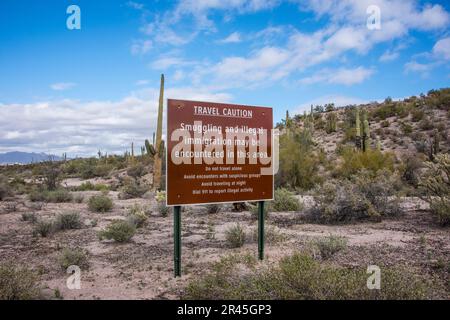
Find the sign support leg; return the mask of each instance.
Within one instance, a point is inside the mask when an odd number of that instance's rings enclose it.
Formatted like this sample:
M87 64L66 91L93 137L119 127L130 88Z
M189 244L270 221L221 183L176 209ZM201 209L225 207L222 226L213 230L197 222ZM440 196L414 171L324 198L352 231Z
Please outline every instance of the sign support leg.
M263 201L259 201L258 204L258 250L259 260L263 260L264 258L264 233L265 235L264 228L264 218L265 220L264 213L264 206L265 202Z
M174 209L174 277L181 277L181 206L175 206Z

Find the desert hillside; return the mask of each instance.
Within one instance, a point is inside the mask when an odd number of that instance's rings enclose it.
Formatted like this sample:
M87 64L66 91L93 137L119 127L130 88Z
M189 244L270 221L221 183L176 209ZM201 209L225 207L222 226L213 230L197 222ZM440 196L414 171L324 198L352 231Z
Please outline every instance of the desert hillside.
M182 216L182 279L173 279L173 231L172 210L165 206L164 165L160 181L154 181L154 163L157 155L155 145L146 141L138 154L133 147L122 155L109 155L99 152L97 157L0 167L0 299L106 299L110 298L161 299L173 298L220 299L450 299L450 182L450 89L441 89L419 97L336 109L332 104L312 107L312 112L287 117L277 127L281 129L280 144L280 169L276 176L275 199L266 206L266 253L264 261L257 261L257 217L255 203L183 207ZM378 266L382 273L382 290L370 290L366 287L368 266ZM76 265L81 271L81 289L73 290L66 285L68 267Z

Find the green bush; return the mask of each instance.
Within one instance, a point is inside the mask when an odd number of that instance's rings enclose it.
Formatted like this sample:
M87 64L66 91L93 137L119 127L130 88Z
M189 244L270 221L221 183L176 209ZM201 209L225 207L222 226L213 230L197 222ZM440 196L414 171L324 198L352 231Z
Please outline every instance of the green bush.
M73 198L72 194L68 191L64 189L56 189L58 190L51 191L47 191L45 194L45 200L46 202L55 203L61 203L70 202L74 199Z
M74 188L74 191L109 191L110 189L110 187L108 185L104 184L94 184L89 181L83 183L79 186Z
M68 191L64 189L59 189L51 191L46 190L34 189L29 193L28 197L30 201L34 202L38 202L61 203L70 202L74 199L73 198L72 194Z
M245 242L246 238L245 232L244 231L240 224L237 224L233 226L228 228L225 232L226 241L231 248L238 248L243 246Z
M330 236L325 237L317 239L314 243L317 247L318 248L322 258L324 259L328 259L334 255L336 253L346 248L347 246L347 239L343 237L330 235Z
M127 221L131 224L135 226L136 228L140 228L143 227L148 218L144 210L138 206L133 206L130 210L127 217Z
M66 212L68 213L63 213L59 214L56 218L55 227L58 230L63 230L78 229L82 228L83 224L81 221L81 217L79 213L77 212Z
M437 217L438 221L442 226L446 226L450 225L450 154L440 154L435 157L435 162L427 162L426 165L427 170L423 174L420 180L420 185L421 189L424 194L424 198L430 205L431 212Z
M34 229L33 228L33 233L35 236L39 235L42 237L46 237L52 233L54 232L54 225L53 221L41 220L36 223Z
M119 199L128 199L139 198L143 195L148 191L148 187L142 186L139 184L134 180L128 180L121 189L119 195Z
M91 197L90 197L88 201L88 206L90 211L95 212L102 212L102 213L106 212L111 211L113 207L113 203L112 199L105 195L95 195Z
M0 266L0 300L32 300L40 298L40 294L39 279L36 273L25 267L18 267L10 263L2 263Z
M133 237L136 231L135 226L126 221L115 221L108 225L108 226L105 230L100 232L99 235L100 239L108 239L108 240L112 239L119 243L127 242Z
M127 171L127 175L134 178L138 178L144 175L145 173L145 167L141 164L137 164L137 165L130 167Z
M21 218L22 221L27 221L32 223L36 223L38 221L37 217L35 213L22 213Z
M206 211L208 214L212 214L219 213L220 211L222 206L219 204L208 204L210 205L206 205Z
M274 200L272 201L270 205L272 210L277 212L286 211L298 211L302 210L302 205L300 202L293 193L284 188L280 188L280 189L275 190Z
M412 118L410 119L414 122L418 122L420 121L424 118L424 114L425 115L423 111L419 109L414 109L411 114L412 114Z
M0 201L1 201L8 197L12 195L12 193L6 178L0 175Z
M305 254L297 253L281 260L278 265L257 270L253 262L235 258L224 258L218 263L214 265L213 271L191 280L184 292L182 299L204 300L208 299L219 300L351 300L355 299L374 300L427 299L430 295L430 291L425 282L402 267L383 267L381 290L369 290L366 285L368 276L365 268L344 268L317 261Z
M365 152L359 152L354 150L354 148L347 148L342 149L342 163L337 169L335 173L336 175L341 177L348 178L352 175L356 174L363 169L368 171L375 176L379 170L385 170L394 171L394 158L393 154L370 149Z
M163 217L167 217L169 213L170 209L170 207L166 206L165 202L158 202L157 207L159 214Z
M65 270L70 266L74 265L79 267L81 269L87 269L89 266L89 256L87 250L81 249L82 248L78 248L72 249L67 248L63 249L59 257L59 263L61 267Z

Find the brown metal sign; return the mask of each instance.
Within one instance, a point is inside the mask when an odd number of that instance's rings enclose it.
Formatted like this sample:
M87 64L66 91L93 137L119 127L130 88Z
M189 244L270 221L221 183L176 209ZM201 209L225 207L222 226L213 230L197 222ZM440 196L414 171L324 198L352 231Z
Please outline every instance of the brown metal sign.
M273 117L271 108L218 103L177 100L168 99L167 108L167 163L166 170L167 206L179 205L232 202L271 200L273 199L272 139Z

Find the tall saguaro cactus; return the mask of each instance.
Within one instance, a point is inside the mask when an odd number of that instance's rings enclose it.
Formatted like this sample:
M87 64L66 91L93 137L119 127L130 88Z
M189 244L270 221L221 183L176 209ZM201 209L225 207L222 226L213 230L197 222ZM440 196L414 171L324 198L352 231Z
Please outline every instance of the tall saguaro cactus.
M153 189L155 190L159 188L161 183L162 167L162 156L161 152L162 142L162 130L163 112L164 90L164 74L161 75L160 94L159 98L158 119L157 125L156 140L155 151L156 151L154 163L153 182Z
M369 123L367 117L367 113L364 113L363 119L363 152L365 152L369 149L370 139L370 134Z
M356 128L356 146L359 151L362 147L361 140L361 134L360 117L360 113L359 108L356 108Z

